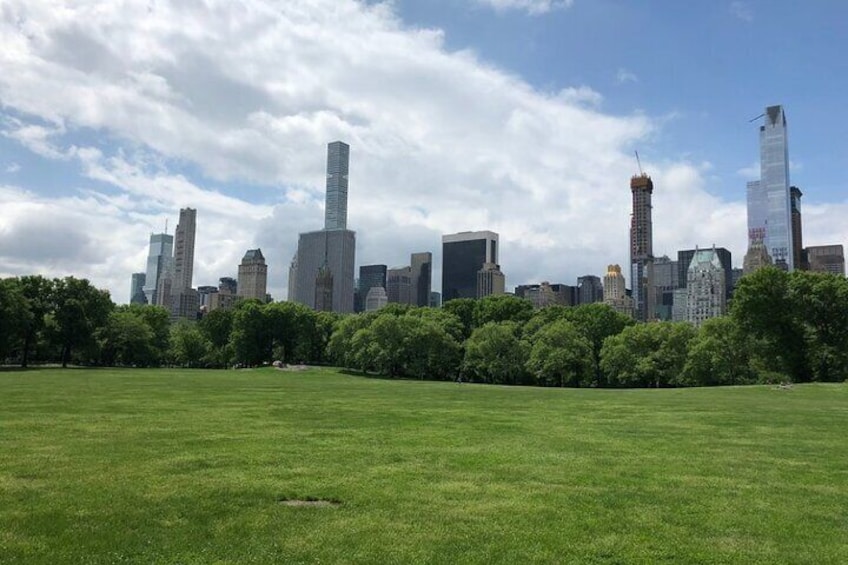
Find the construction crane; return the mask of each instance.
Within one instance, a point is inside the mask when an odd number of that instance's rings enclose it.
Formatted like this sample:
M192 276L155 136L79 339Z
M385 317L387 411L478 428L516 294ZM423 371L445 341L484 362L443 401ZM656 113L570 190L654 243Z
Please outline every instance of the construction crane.
M634 150L635 155L640 174L641 176L645 176L642 168L640 159L637 150Z

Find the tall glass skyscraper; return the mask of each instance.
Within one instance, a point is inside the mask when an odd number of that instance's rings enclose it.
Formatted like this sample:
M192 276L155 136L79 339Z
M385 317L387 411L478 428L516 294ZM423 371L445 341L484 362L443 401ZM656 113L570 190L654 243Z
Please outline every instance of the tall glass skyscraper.
M485 264L498 264L498 256L499 234L490 231L462 232L455 234L442 235L442 290L443 302L458 298L477 298L477 283L478 273Z
M781 105L767 107L764 116L765 122L760 128L760 155L761 177L759 181L748 183L748 220L749 246L761 239L773 263L792 271L795 267L795 259L792 252L793 247L787 130L787 122Z
M172 269L173 255L173 236L165 233L151 234L150 240L146 274L143 289L148 304L154 305L158 304L157 299L157 290L160 280L164 274Z

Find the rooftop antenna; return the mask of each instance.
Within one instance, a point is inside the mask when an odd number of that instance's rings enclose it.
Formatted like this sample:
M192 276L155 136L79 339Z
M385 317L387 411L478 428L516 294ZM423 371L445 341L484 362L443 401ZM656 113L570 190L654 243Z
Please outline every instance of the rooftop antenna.
M640 159L637 150L634 150L635 155L640 174L642 176L644 176L644 172L643 172Z
M760 118L765 116L765 113L762 113L756 117L749 120L748 123L754 122Z

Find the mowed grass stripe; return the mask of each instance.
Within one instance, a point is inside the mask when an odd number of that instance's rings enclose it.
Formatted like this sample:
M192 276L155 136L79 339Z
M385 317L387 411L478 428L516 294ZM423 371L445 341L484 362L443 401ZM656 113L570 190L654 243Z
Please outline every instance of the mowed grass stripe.
M288 372L274 370L220 371L74 369L0 372L0 563L260 563L275 562L418 563L512 563L541 562L628 563L848 563L848 385L657 390L564 390L370 379L324 370ZM290 507L279 501L311 497L341 502L337 507Z

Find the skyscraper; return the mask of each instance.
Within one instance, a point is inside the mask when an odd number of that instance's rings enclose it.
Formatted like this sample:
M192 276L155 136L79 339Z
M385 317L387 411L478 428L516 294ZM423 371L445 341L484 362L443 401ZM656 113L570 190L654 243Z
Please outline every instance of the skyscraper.
M428 306L432 283L432 253L428 252L419 252L411 254L410 271L410 282L411 286L410 297L410 304L414 306Z
M580 305L604 301L604 288L600 278L594 275L585 275L577 278L577 304Z
M702 259L707 252L716 254L725 274L725 282L726 286L725 293L726 299L729 300L733 291L732 260L732 253L727 249L722 247L716 248L713 244L713 248L701 249L698 248L678 251L678 258L677 262L678 274L678 288L686 288L688 284L688 275L692 260L696 254L701 253Z
M387 274L387 279L386 290L389 303L406 304L410 304L411 292L411 268L407 266L388 269Z
M791 215L792 239L792 249L793 261L795 269L806 270L806 265L804 265L803 254L802 225L801 202L801 198L803 194L799 188L795 186L790 186Z
M170 296L167 300L173 319L196 319L199 306L199 298L196 291L192 287L196 224L196 209L185 208L180 210L179 221L174 236L174 247L173 270L170 288Z
M378 287L386 289L387 283L387 265L366 265L359 268L359 276L357 288L357 295L359 298L359 303L355 309L359 312L366 311L366 299L371 288Z
M604 278L603 289L604 295L603 302L613 308L615 311L632 317L634 305L633 300L626 292L626 282L619 265L616 264L608 266L607 272Z
M749 248L761 239L773 263L777 266L790 270L795 269L795 259L793 251L793 244L787 132L787 124L783 108L779 105L767 107L764 114L764 123L760 128L760 162L761 180L748 183L748 218Z
M630 238L631 280L635 319L639 321L647 321L652 320L655 314L655 294L653 280L652 219L652 212L651 197L653 190L653 184L649 175L642 174L631 177L632 208Z
M238 269L238 274L237 293L239 297L257 299L264 302L266 300L267 282L267 274L268 268L265 262L265 259L260 249L251 249L246 252Z
M316 289L320 271L320 281L325 285L332 279L332 311L340 313L354 312L354 290L355 233L347 229L349 146L340 141L328 144L327 175L325 210L325 225L323 230L299 234L298 249L290 269L289 298L314 309L318 308ZM321 308L326 307L326 301L330 299L330 292L321 291Z
M498 254L499 238L498 234L490 231L481 231L477 232L462 232L454 234L442 235L442 258L443 262L442 275L442 298L443 302L458 298L477 298L478 273L486 263L498 264Z
M478 272L477 277L477 299L492 295L501 295L505 293L505 275L501 272L499 264L494 263L484 263L482 267Z
M165 271L167 271L172 260L173 246L173 236L163 233L158 234L151 234L150 239L146 273L143 289L148 304L154 305L159 303L157 293L161 278Z

